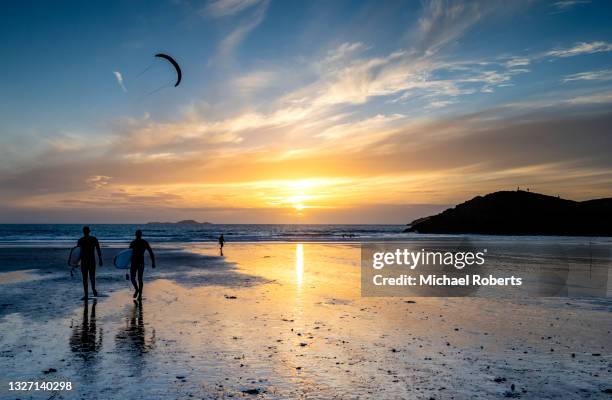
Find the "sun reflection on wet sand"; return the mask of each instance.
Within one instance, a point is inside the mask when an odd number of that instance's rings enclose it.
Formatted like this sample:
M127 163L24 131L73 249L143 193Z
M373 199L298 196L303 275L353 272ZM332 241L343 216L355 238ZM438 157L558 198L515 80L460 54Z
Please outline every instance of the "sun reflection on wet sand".
M299 243L296 246L296 259L295 263L296 267L296 283L298 290L301 289L302 283L303 281L304 267L303 244Z

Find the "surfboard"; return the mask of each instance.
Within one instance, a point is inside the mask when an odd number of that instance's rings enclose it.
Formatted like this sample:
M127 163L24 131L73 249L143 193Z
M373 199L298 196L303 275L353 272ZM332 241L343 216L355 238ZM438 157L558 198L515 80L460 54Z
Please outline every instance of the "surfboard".
M126 269L130 268L131 261L132 255L132 249L126 249L128 250L124 250L119 253L114 257L113 262L116 268L122 269Z
M78 267L80 264L80 258L81 252L80 247L76 246L71 249L68 260L68 265L71 267Z

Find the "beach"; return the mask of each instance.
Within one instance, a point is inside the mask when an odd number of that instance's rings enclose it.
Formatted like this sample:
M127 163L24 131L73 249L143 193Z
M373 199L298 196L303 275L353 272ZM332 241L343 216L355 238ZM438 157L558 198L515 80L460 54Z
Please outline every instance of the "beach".
M378 398L439 399L502 398L549 399L558 398L609 398L612 387L612 303L609 299L549 298L444 298L362 297L360 290L360 243L269 243L245 242L228 244L222 258L213 243L155 244L158 269L146 268L143 303L133 303L131 288L122 271L112 267L112 257L120 247L103 248L105 265L98 269L99 298L83 303L79 271L72 278L65 264L66 248L58 247L7 246L0 248L0 342L1 398L103 399L200 398ZM10 381L71 381L72 391L8 391Z
M0 19L2 54L0 117L0 400L180 400L191 399L488 400L612 400L612 6L612 1L560 0L279 1L262 0L62 1L3 1Z

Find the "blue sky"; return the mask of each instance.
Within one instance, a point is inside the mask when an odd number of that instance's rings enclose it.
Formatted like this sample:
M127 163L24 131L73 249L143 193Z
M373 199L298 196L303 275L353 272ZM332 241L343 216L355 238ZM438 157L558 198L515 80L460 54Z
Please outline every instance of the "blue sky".
M225 0L195 2L178 0L154 2L16 2L4 4L0 20L0 44L3 55L0 103L0 168L2 221L143 221L159 215L172 219L195 217L227 222L387 222L414 217L484 192L523 186L576 199L611 196L612 180L606 154L610 154L610 135L606 127L612 94L612 4L604 1L432 1L416 2ZM174 70L152 56L159 51L171 54L183 68L183 83L174 89ZM125 90L117 82L115 71L121 74ZM532 131L538 138L532 141L525 134Z

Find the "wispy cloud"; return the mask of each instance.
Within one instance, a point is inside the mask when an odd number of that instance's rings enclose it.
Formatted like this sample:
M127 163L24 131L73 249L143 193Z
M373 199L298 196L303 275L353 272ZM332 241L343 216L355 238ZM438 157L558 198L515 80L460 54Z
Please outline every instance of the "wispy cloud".
M95 175L88 177L85 181L87 185L91 187L93 189L101 189L105 187L105 186L109 184L112 177L101 175Z
M257 5L249 15L244 17L240 22L221 42L219 48L219 55L220 59L227 58L242 41L256 28L264 21L269 3L269 0L265 0L252 3Z
M235 79L231 82L238 92L242 94L249 95L264 89L269 88L275 84L278 74L271 70L255 70L257 71L250 72Z
M423 12L418 22L418 34L420 38L421 46L420 50L429 51L435 51L435 49L447 43L475 24L483 15L486 15L491 8L487 6L487 2L481 2L477 1L469 2L458 1L454 2L448 2L441 0L432 0L424 4Z
M366 46L360 42L345 42L339 46L332 49L328 51L327 57L325 60L326 63L334 63L340 61L346 60L347 58L352 56L360 51L364 50Z
M563 82L580 81L603 81L612 80L612 69L607 69L605 70L590 71L567 75L563 80Z
M558 48L530 54L503 56L499 60L505 67L517 69L516 66L523 70L529 65L546 60L561 58L566 58L592 54L608 52L612 51L612 43L599 40L600 41L584 42L580 42L576 43L572 46L565 48Z
M612 44L604 41L596 41L592 42L581 42L576 44L572 47L564 49L560 49L552 50L544 54L547 56L564 58L567 57L572 57L580 55L589 54L612 51Z
M427 108L431 108L435 109L439 108L443 108L453 104L457 102L456 101L448 100L435 100L431 102L430 103L427 107Z
M552 5L555 9L557 13L567 11L578 5L588 4L592 1L588 0L563 0L555 2Z
M262 2L262 0L213 0L208 3L201 11L202 15L210 16L216 18L231 16L235 15L257 4Z
M511 1L495 0L430 0L421 2L422 6L420 15L416 25L416 29L412 30L411 42L416 40L415 49L426 53L436 52L442 47L453 44L454 40L464 35L479 22L489 20L498 15L510 16L519 10L529 6L529 2L522 0Z
M507 61L505 62L505 66L509 68L518 67L523 67L528 65L532 62L531 61L528 57L512 57Z
M319 79L310 85L302 88L287 97L304 106L308 104L319 109L342 105L355 105L364 104L375 98L392 97L391 102L404 102L410 99L428 97L434 97L440 101L449 100L454 97L482 92L489 93L506 84L516 75L529 72L523 68L510 67L499 63L485 62L478 60L471 61L447 60L436 54L419 55L410 51L398 50L385 55L370 57L362 55L345 59L341 62L325 64L319 64ZM343 54L345 49L355 47L345 43L337 49L329 52L333 54ZM519 65L525 65L524 60Z
M124 82L122 74L118 71L113 71L113 73L115 77L117 82L121 88L124 92L127 92L127 90L124 84Z
M569 104L577 104L581 105L590 104L608 104L612 103L612 92L603 92L601 93L596 93L589 95L576 96L571 98L566 101Z

